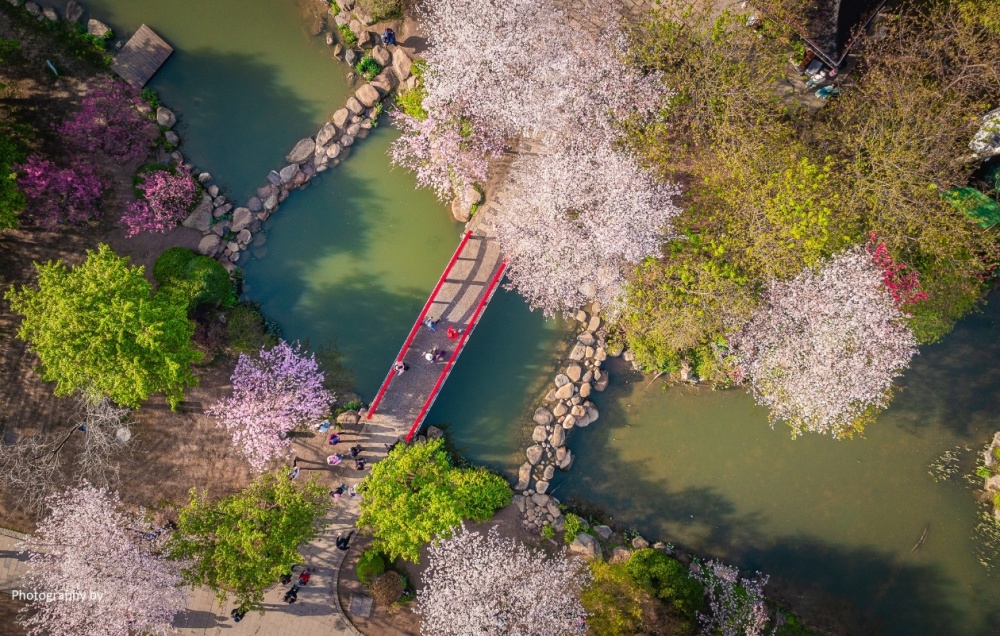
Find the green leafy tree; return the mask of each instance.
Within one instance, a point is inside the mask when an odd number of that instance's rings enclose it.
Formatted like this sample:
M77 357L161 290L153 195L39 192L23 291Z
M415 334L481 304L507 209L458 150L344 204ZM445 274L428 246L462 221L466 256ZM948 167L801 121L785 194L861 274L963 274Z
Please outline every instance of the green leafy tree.
M511 502L512 492L504 479L481 468L470 469L454 467L443 445L443 440L435 439L422 443L398 446L383 460L373 465L371 472L358 488L364 495L357 527L370 530L374 537L374 547L392 559L401 557L414 562L418 561L420 547L436 536L446 536L464 520L483 521L490 518L495 511Z
M216 502L209 501L206 493L192 489L188 506L180 511L176 532L169 547L172 558L187 560L189 564L182 569L182 575L189 584L206 586L215 591L221 601L232 595L239 606L259 607L266 589L276 583L292 564L303 561L298 547L314 537L317 531L317 521L324 512L327 498L325 489L311 481L302 485L288 479L282 472L262 474L244 490Z
M183 400L185 388L197 384L189 366L203 358L190 342L195 326L187 319L186 304L168 296L152 295L150 283L143 278L143 267L129 267L128 259L117 255L106 245L101 244L96 252L88 250L86 261L72 269L60 261L35 265L38 275L38 287L11 288L5 296L13 311L24 316L17 335L29 343L41 362L40 369L43 380L56 382L55 395L67 395L80 391L92 396L106 396L120 405L136 408L153 393L163 392L173 409Z

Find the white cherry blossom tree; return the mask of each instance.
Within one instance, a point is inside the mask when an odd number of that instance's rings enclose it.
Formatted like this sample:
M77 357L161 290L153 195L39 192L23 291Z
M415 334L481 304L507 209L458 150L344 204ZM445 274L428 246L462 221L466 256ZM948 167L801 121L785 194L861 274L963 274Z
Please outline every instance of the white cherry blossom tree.
M550 558L512 539L501 538L494 526L485 537L462 526L452 537L434 542L429 549L428 567L424 575L424 588L417 594L418 612L422 618L421 633L438 636L474 634L504 636L555 636L579 633L586 614L578 598L580 590L589 580L589 570L579 561L567 559L565 552Z
M916 352L916 341L899 306L885 284L883 271L864 248L859 247L834 257L815 269L807 269L791 281L773 281L765 292L760 309L734 337L731 344L757 402L771 409L771 419L787 421L795 435L808 431L843 437L859 432L872 416L889 405L894 380L907 368Z
M123 512L118 494L84 484L49 497L50 514L39 524L36 534L18 546L29 553L28 567L22 587L36 593L50 596L32 602L19 620L31 636L126 636L137 633L164 634L170 632L173 618L186 607L186 595L180 587L179 564L165 559L158 553L164 534L140 520L143 512L133 515Z
M739 578L739 569L714 560L703 564L692 565L692 576L703 584L709 604L709 613L701 615L700 621L706 634L718 634L722 636L762 636L769 620L769 614L764 595L764 588L769 578L758 573L754 578Z
M508 201L496 219L495 229L509 263L508 274L512 287L528 299L533 308L542 308L547 314L575 309L592 300L600 301L608 313L614 313L624 286L626 271L646 257L657 253L664 236L669 232L670 219L680 211L671 203L677 187L659 182L642 170L635 159L627 153L606 147L592 152L565 150L546 155L522 156L512 165Z

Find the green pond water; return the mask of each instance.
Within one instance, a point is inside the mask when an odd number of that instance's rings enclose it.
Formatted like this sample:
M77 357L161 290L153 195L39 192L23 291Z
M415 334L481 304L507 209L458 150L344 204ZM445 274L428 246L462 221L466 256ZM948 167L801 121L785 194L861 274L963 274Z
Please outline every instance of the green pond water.
M999 424L996 326L1000 310L989 306L963 323L941 344L925 349L903 381L905 391L862 439L839 442L813 436L791 441L785 428L770 429L765 414L746 394L679 387L668 389L613 366L613 386L595 398L602 417L587 429L575 431L569 444L578 458L571 472L556 479L554 494L602 507L618 522L702 554L717 556L772 575L772 589L795 609L829 615L851 634L1000 634L1000 584L978 564L972 531L979 510L961 477L936 484L927 473L928 465L945 451L962 445L963 470ZM291 197L267 223L267 241L245 267L245 293L281 324L286 338L308 340L315 347L335 342L355 377L358 393L370 400L459 239L461 229L427 191L415 191L412 175L390 168L386 150L396 134L384 118L381 127L354 148L349 159ZM313 133L349 92L344 64L335 61L320 39L309 35L304 0L93 0L87 9L123 34L146 22L177 50L151 84L179 115L184 154L242 199L259 185L298 139ZM566 343L565 325L529 312L517 295L503 291L495 297L427 419L448 425L453 441L470 457L513 475L522 460L532 411ZM909 554L926 527L928 536L919 551Z

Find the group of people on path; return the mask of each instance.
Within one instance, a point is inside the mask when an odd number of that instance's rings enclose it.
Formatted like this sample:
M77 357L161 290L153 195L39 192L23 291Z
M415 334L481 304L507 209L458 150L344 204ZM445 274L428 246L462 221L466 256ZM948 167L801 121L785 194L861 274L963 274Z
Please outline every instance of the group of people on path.
M421 355L427 362L432 363L443 361L448 358L449 352L433 346L430 350L422 352ZM449 340L455 340L463 336L464 330L456 328L454 325L447 325L446 335ZM437 332L437 325L441 320L438 318L433 318L428 316L422 322L423 326L433 332ZM394 363L393 368L396 376L400 376L411 367L400 359Z

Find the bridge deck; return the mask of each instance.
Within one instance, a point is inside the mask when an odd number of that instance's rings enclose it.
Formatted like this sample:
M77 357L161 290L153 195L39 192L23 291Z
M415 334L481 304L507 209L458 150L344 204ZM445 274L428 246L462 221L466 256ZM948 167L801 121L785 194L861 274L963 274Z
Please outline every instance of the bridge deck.
M422 423L502 278L506 265L495 238L486 234L467 232L424 307L391 367L397 362L403 362L408 368L400 375L391 368L368 413L369 420L376 412L383 418L399 421L408 427L407 439L412 438ZM443 359L430 362L423 357L423 352L444 351ZM461 331L461 337L449 340L447 332L449 326ZM423 324L426 318L437 320L434 331Z

